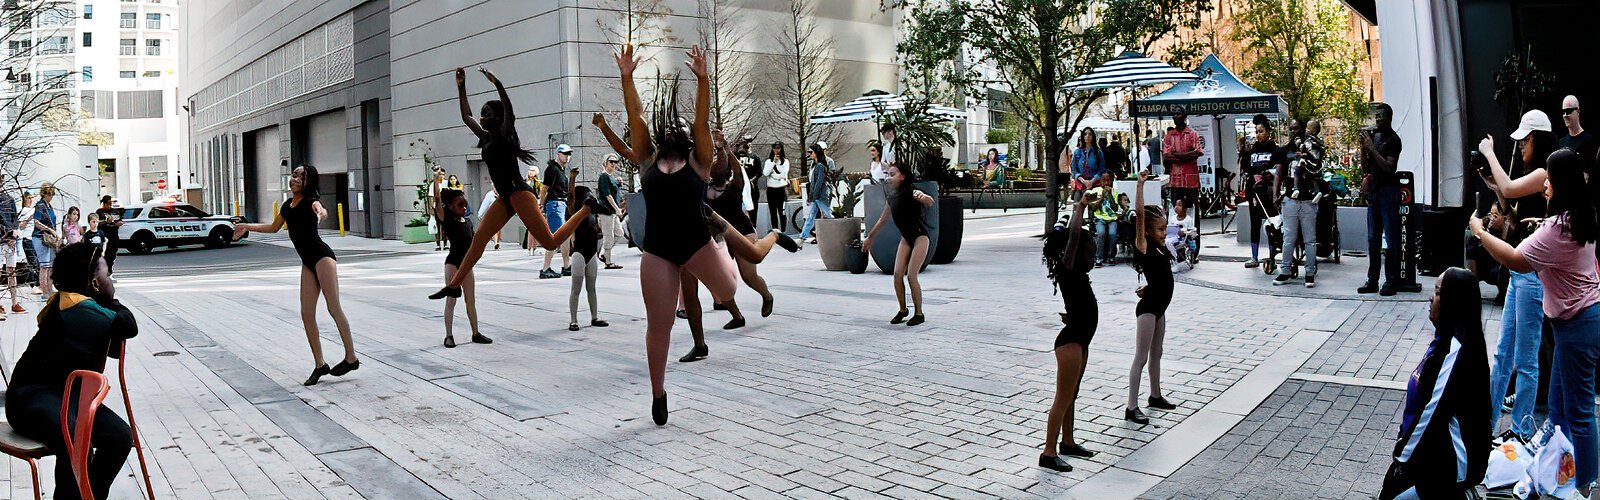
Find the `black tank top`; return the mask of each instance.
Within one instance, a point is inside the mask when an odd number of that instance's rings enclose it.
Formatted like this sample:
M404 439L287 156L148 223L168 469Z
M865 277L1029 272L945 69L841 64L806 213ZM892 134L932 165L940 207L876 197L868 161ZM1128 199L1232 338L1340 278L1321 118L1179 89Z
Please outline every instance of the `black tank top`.
M646 204L646 230L642 249L678 265L684 265L693 254L710 241L711 235L701 210L706 183L687 162L674 173L665 173L659 169L659 158L644 168L641 187Z
M905 193L896 192L887 197L892 219L903 239L910 243L914 243L919 236L932 236L925 214L925 207L913 197ZM902 188L916 191L914 187L907 186Z
M1147 239L1146 253L1139 253L1136 248L1134 258L1138 260L1142 272L1147 283L1143 296L1136 306L1136 314L1152 313L1158 316L1163 315L1171 301L1174 290L1174 277L1171 270L1172 256L1161 241ZM1134 235L1139 238L1144 235Z

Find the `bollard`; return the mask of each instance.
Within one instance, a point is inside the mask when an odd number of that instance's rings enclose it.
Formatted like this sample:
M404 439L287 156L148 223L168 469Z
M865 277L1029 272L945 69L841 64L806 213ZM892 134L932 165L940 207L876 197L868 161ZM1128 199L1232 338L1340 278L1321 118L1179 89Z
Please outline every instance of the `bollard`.
M343 203L337 203L336 208L338 213L338 217L340 237L346 237L345 216Z
M241 215L241 208L240 203L236 201L233 207L233 215L237 217Z

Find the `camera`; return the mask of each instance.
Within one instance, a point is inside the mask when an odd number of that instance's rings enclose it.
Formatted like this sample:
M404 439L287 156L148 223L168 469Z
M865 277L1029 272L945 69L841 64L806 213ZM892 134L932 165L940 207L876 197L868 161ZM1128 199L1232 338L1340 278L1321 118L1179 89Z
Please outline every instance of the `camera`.
M1474 170L1482 177L1486 179L1493 179L1492 174L1486 157L1480 152L1476 150L1469 151L1469 167Z

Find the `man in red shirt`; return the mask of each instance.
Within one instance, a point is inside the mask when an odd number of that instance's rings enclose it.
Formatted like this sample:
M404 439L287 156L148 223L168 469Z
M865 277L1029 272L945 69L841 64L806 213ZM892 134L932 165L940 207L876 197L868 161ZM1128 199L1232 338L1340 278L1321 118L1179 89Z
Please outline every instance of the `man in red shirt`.
M1167 132L1162 142L1162 154L1163 162L1171 175L1169 186L1172 200L1182 199L1186 201L1186 206L1193 207L1197 199L1199 185L1198 158L1204 154L1203 142L1197 132L1187 126L1187 115L1178 113L1174 118L1175 128Z

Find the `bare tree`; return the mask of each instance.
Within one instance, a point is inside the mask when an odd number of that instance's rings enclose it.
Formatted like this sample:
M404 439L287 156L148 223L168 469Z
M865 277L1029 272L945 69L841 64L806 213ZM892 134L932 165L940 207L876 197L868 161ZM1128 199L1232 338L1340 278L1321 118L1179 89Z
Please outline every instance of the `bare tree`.
M69 147L78 141L79 112L73 108L71 90L79 74L69 68L50 70L38 57L71 53L75 48L68 29L76 18L76 3L53 0L13 0L0 7L3 24L0 35L8 45L0 61L6 76L0 91L0 170L6 183L1 189L19 189L36 174L39 166L35 160L59 147Z
M778 130L789 130L795 133L794 140L801 148L817 141L836 143L841 133L832 125L812 125L809 120L810 115L831 106L838 97L842 87L840 80L835 77L836 62L833 56L833 38L820 33L814 17L814 0L786 0L788 8L774 37L780 48L773 85L780 98L773 101L772 125ZM802 152L800 156L802 176L809 176L809 159Z
M671 20L675 13L663 0L604 0L597 8L603 11L610 11L612 15L599 15L596 20L596 27L612 45L618 48L625 44L635 45L642 66L656 64L656 57L663 52L680 45L682 41L671 28ZM621 93L620 80L603 78L595 92L595 102L601 113L615 115L621 110ZM637 82L640 95L648 103L666 79L659 78L641 78ZM621 161L620 170L624 175L628 186L635 186L636 177L640 167L625 159ZM635 132L625 129L620 132L626 136Z
M701 46L705 49L712 69L712 101L711 108L713 126L721 129L730 141L749 135L760 133L763 124L753 120L757 106L755 92L757 85L750 54L734 49L744 45L751 31L747 25L737 20L743 11L722 0L699 0Z

